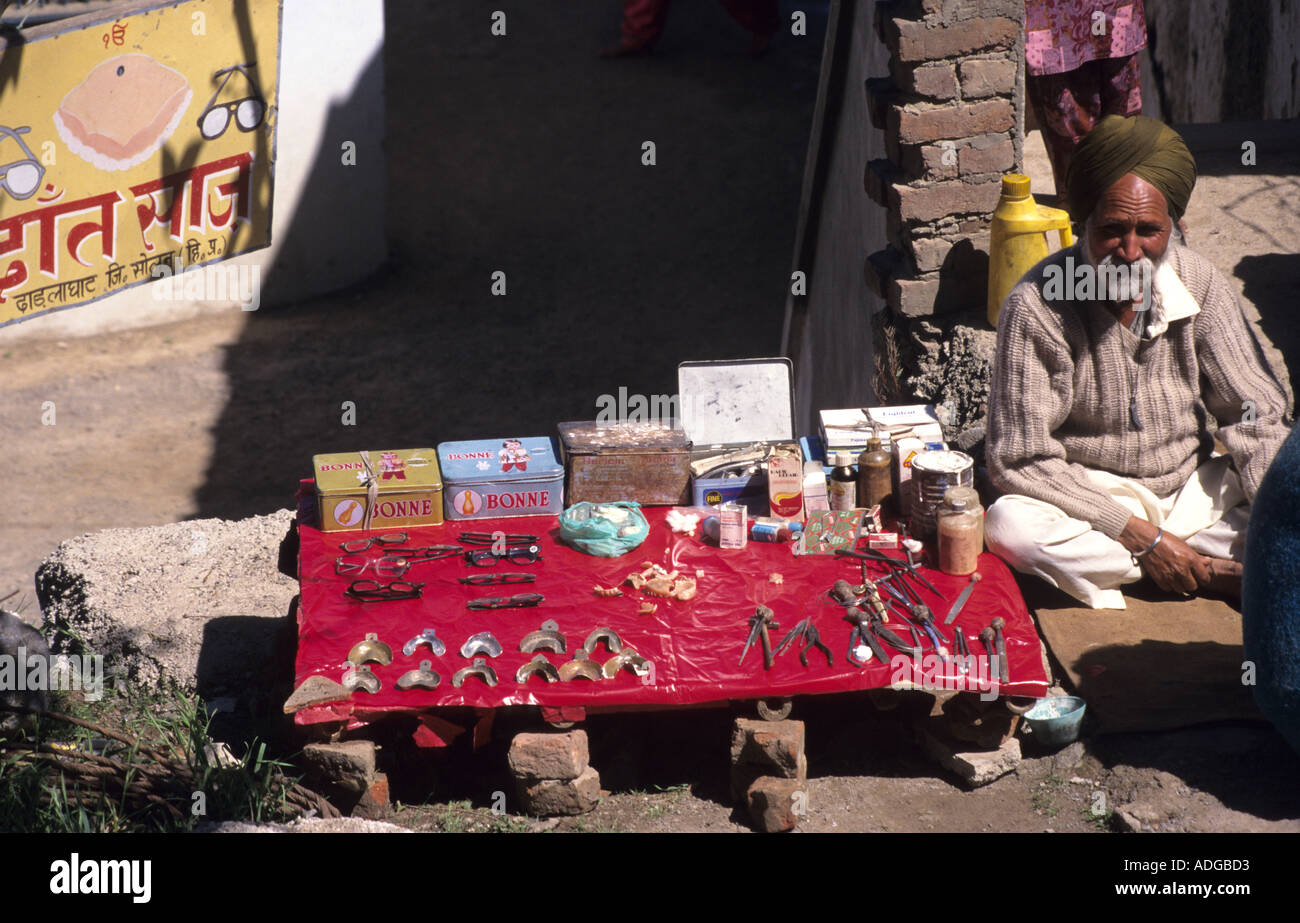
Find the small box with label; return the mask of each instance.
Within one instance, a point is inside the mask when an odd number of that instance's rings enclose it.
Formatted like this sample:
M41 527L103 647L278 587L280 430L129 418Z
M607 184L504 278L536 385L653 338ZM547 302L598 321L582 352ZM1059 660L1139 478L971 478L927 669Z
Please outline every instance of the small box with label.
M443 522L443 487L437 456L432 448L402 450L380 450L316 455L313 459L320 528L325 532L370 529L390 529L409 526L435 525Z
M438 447L438 457L445 479L444 503L447 519L453 521L552 514L559 514L563 509L564 466L558 461L555 443L547 437L507 438L442 443Z
M891 442L903 436L915 436L926 442L943 442L942 426L933 405L901 405L877 407L819 410L820 433L824 457L828 462L833 452L848 451L857 454L866 448L867 440L874 435L880 438L884 449L891 452Z

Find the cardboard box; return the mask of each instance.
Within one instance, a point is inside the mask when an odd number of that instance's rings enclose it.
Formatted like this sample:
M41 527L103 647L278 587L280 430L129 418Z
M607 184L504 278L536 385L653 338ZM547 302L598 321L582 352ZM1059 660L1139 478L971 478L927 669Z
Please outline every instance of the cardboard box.
M886 452L890 450L891 441L904 435L912 435L929 442L943 441L942 426L932 405L901 405L869 408L853 408L819 411L821 437L826 459L836 451L850 451L856 455L866 448L868 439L873 435L878 435Z
M320 527L325 532L363 530L369 505L371 530L390 530L410 526L435 525L443 522L443 486L437 456L432 448L400 450L385 450L317 455L313 457ZM376 488L372 506L368 484L371 480Z

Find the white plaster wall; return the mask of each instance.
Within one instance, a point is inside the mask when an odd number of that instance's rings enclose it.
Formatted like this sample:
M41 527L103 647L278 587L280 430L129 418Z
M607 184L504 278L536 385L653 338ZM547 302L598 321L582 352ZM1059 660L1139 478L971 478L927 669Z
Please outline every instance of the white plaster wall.
M260 307L313 296L353 283L374 271L386 258L384 211L386 176L383 158L384 118L383 71L384 17L382 0L283 0L280 83L271 246L227 262L260 266L261 281L272 289ZM159 300L153 296L154 284L145 284L97 302L39 316L0 329L0 342L82 336L187 319L203 314L241 310L236 303ZM357 143L357 166L342 166L341 145L346 139ZM300 206L309 202L310 221L293 222Z

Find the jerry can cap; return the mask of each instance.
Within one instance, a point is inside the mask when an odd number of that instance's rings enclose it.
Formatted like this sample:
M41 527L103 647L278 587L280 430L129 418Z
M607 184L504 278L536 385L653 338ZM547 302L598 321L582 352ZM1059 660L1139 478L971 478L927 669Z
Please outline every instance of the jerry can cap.
M1030 179L1026 174L1005 174L1002 178L1002 192L1003 196L1022 197L1030 196Z

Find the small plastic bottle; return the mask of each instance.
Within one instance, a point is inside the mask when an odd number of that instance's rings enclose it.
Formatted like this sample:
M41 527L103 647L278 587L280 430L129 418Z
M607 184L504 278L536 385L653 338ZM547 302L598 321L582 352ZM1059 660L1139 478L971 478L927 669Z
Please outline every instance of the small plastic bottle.
M794 531L786 527L768 523L755 522L751 524L749 534L750 540L765 542L786 542L792 540L795 535Z
M851 466L852 454L845 452L836 452L833 457L834 468L829 478L828 489L830 507L832 511L851 511L856 507L857 493L856 476Z
M983 551L983 509L976 491L969 487L954 487L945 492L943 502L936 512L939 556L939 569L947 574L959 576L969 575L977 570L979 554Z
M858 456L858 506L869 509L879 504L883 508L889 504L892 498L891 455L883 449L880 439L873 436L868 439L867 448Z

